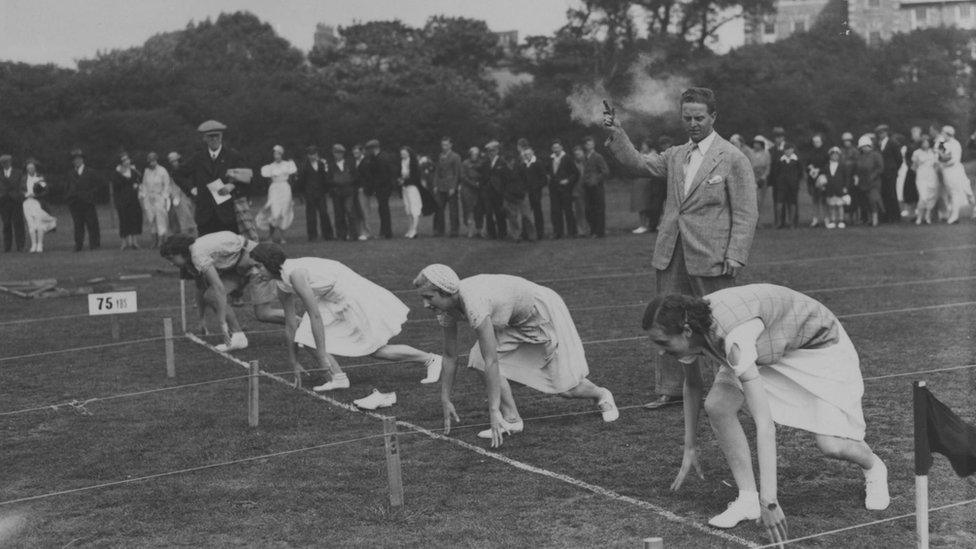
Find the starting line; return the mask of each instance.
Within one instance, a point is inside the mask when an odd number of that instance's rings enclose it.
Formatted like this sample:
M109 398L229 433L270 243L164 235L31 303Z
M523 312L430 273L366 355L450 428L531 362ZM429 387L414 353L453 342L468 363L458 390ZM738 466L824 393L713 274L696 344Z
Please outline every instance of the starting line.
M727 532L712 528L695 520L681 516L661 506L642 500L621 494L613 490L583 481L567 475L551 471L520 461L449 436L437 433L403 420L396 420L398 425L424 435L432 439L444 441L524 471L563 482L598 495L650 511L666 520L684 525L699 531L745 547L758 548L759 544ZM282 377L260 370L261 375L282 384L296 389L336 407L355 413L382 420L388 417L374 412L364 411L354 406L304 388L295 388L293 383ZM249 364L225 352L220 351L194 334L187 332L186 337L195 343L245 368L249 368Z

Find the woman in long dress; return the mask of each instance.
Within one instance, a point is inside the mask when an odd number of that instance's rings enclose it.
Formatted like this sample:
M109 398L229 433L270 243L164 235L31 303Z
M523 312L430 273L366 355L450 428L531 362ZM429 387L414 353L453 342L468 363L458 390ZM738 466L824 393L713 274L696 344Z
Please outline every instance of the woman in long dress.
M974 203L974 196L969 179L961 162L962 149L959 141L954 138L955 132L954 127L946 125L942 129L943 144L940 148L939 155L940 164L949 201L949 217L946 222L950 224L957 222L964 208Z
M143 220L143 206L140 202L140 188L141 176L132 164L130 157L126 154L121 154L120 163L116 168L112 180L114 200L119 222L119 234L122 239L121 249L139 249L137 238L142 232Z
M173 204L174 185L167 170L158 164L158 155L154 151L147 154L147 165L144 171L139 192L150 229L153 235L153 248L158 247L162 239L169 235L169 211Z
M545 393L566 397L591 399L601 410L604 422L613 422L620 416L610 391L587 380L589 371L582 343L565 302L552 290L516 276L483 274L461 280L449 266L434 264L424 268L414 281L427 308L437 311L444 333L442 400L445 434L449 432L452 420L460 421L451 400L457 361L458 321L463 320L476 331L478 339L469 353L468 367L481 371L485 376L491 429L478 433L478 438L491 439L493 448L501 445L503 433L520 433L524 426L512 394L509 379Z
M284 160L284 148L277 144L273 149L273 163L261 167L261 175L271 180L265 205L258 213L255 220L258 228L269 232L269 237L273 242L284 243L284 231L290 227L294 218L292 194L289 177L297 172L297 167L293 160Z
M708 521L713 527L732 528L741 521L760 519L776 543L787 538L785 514L777 502L777 465L774 423L814 433L818 448L827 456L860 465L865 478L865 507L870 510L884 510L889 504L886 466L864 441L865 425L861 403L863 384L857 352L835 315L818 301L788 288L767 284L754 284L720 290L704 296L670 295L656 297L646 308L642 325L657 346L686 365L684 396L685 437L683 463L671 488L677 490L693 467L702 479L697 446L697 427L702 390L697 358L705 354L721 364L704 406L739 490L738 498L724 512ZM755 422L760 484L757 490L748 442L737 414L746 405Z
M276 282L284 310L286 331L289 343L289 358L293 366L297 363L296 344L309 348L321 370L331 372L331 380L314 388L315 392L350 388L349 378L332 355L351 357L369 356L394 362L414 362L426 365L426 377L420 382L426 384L435 383L440 377L441 357L406 345L388 343L392 338L399 334L410 309L390 292L356 273L338 261L313 257L289 259L279 246L271 243L261 243L250 252L250 257L260 265L259 274ZM306 311L297 327L296 298L302 302Z
M931 225L933 213L939 196L939 178L937 170L938 155L931 145L931 139L927 136L922 136L918 149L912 152L911 162L914 173L914 183L917 189L916 224L926 223Z
M25 165L25 172L21 185L24 191L25 199L22 206L29 237L31 241L30 253L38 253L43 252L44 235L48 232L55 229L57 225L57 220L43 209L39 199L43 198L48 192L48 188L43 176L37 171L37 162L30 158Z

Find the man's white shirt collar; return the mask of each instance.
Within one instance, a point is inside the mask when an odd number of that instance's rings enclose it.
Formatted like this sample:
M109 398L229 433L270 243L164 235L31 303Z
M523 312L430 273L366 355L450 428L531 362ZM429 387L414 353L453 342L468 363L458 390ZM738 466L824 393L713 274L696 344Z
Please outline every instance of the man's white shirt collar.
M696 144L699 151L703 157L714 141L717 133L713 130L703 139ZM690 139L689 142L695 144Z
M219 155L222 150L222 146L216 150L212 150L208 149L208 151L212 160L215 160Z

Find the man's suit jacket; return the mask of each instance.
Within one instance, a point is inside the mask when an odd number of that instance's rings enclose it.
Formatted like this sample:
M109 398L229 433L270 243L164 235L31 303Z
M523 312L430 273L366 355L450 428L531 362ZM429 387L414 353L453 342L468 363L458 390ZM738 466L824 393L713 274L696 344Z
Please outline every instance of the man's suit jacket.
M94 204L96 193L105 183L98 173L85 165L80 176L75 168L70 169L66 177L67 185L65 195L65 201L69 204Z
M601 154L595 151L585 156L584 169L581 179L584 187L590 187L602 185L608 177L610 172L606 161Z
M661 153L641 156L622 129L614 128L608 141L609 150L625 169L640 177L667 177L667 197L659 226L652 264L658 270L666 269L671 261L677 240L680 234L688 274L695 276L721 276L726 258L746 265L758 218L756 185L751 164L740 150L717 134L693 179L688 194L684 192L685 169L693 144L689 143L672 147Z
M297 178L297 186L300 191L304 193L306 199L313 199L320 198L326 195L329 187L328 165L325 160L320 158L317 163L317 168L313 167L310 161L306 158L302 163Z
M578 181L581 174L576 168L573 156L569 154L564 154L561 159L558 166L555 166L555 160L550 154L548 165L547 174L551 186L559 189L565 192L571 191ZM561 186L560 181L568 179L568 184Z
M227 175L227 170L234 168L246 168L246 164L242 155L236 151L224 145L215 160L211 158L209 150L205 147L197 152L179 171L187 188L182 189L188 196L192 196L191 189L196 189L195 204L195 220L198 226L206 225L212 218L216 217L225 223L236 222L236 214L234 208L233 200L226 201L218 206L206 185L219 178L224 184L233 183L235 188L232 194L232 198L247 196L245 184L231 179Z
M347 157L343 159L343 166L341 170L338 163L334 158L330 158L328 162L328 169L330 180L330 192L344 196L354 193L356 189L361 183L355 161L352 157Z
M21 170L12 167L9 177L4 176L3 168L0 168L0 199L10 199L20 201L24 199L26 190L22 188L22 179L24 179L24 174Z
M366 193L371 194L388 195L393 187L392 182L395 178L393 177L390 165L377 154L366 154L361 160L357 169L358 180ZM348 161L355 164L355 157ZM399 162L396 167L399 171ZM413 161L414 166L417 163Z
M889 138L886 143L884 148L880 151L884 162L884 166L882 176L882 181L894 181L897 177L897 175L902 163L902 157L900 149L894 139Z

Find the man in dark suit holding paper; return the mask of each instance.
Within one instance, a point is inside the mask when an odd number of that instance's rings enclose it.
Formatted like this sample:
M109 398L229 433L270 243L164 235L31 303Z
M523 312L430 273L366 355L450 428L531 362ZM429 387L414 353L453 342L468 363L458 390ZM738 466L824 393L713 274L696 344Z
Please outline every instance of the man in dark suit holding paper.
M188 163L181 167L179 173L185 177L183 190L187 195L195 197L195 218L199 234L203 235L221 231L240 233L234 199L246 197L246 187L250 180L246 175L248 171L243 156L235 150L223 145L222 138L227 126L214 120L209 120L198 126L198 132L202 134L206 148L193 156Z
M680 104L682 121L690 138L689 142L646 157L640 155L614 117L611 108L603 116L608 131L607 148L624 168L638 176L667 178L667 195L652 262L656 272L657 295L686 294L701 296L735 284L735 277L747 261L758 218L755 180L750 162L740 150L714 132L713 125L717 114L714 93L706 88L690 88L682 93ZM681 363L669 356L658 356L655 374L658 399L646 405L649 410L680 403L692 384L701 386L701 379L687 379ZM697 363L689 372L698 372Z

